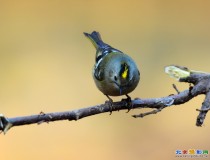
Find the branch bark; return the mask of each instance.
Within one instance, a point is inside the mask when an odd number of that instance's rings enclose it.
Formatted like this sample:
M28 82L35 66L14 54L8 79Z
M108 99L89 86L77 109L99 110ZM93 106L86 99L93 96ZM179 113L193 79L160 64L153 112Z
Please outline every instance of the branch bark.
M178 91L177 87L173 85L174 88L177 92L177 94L173 94L165 97L157 98L151 98L143 99L137 98L131 101L132 109L143 108L150 108L154 110L144 113L137 115L131 115L135 118L141 118L148 115L157 113L168 107L175 105L179 105L187 102L198 95L202 94L206 95L204 102L202 104L201 109L197 109L199 112L196 122L196 126L202 126L207 113L210 109L210 74L198 71L189 70L188 68L174 65L172 65L165 68L165 72L171 76L171 77L175 78L180 82L186 82L190 84L189 89L182 91L183 92ZM63 112L46 113L42 113L34 115L18 117L8 118L1 114L0 115L0 131L3 131L5 133L12 127L17 126L33 124L35 123L40 124L44 122L49 122L61 120L78 120L90 116L107 112L110 112L110 107L108 102L103 104L97 105L81 109ZM123 100L117 102L113 102L112 107L112 111L126 110L131 105L126 100L122 99Z

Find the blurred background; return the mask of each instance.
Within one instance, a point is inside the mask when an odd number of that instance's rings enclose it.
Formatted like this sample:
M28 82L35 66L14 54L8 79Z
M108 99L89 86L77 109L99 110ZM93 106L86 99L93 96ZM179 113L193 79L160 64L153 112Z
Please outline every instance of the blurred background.
M141 80L139 86L130 94L133 98L137 97L144 98L161 97L176 93L171 84L176 83L179 90L187 89L189 85L177 82L164 73L164 67L171 64L183 65L195 70L210 72L209 64L210 52L210 0L180 0L176 1L162 0L130 0L120 1L79 0L75 1L69 0L18 0L0 0L0 113L10 117L37 114L41 112L67 111L103 103L107 99L96 87L92 78L92 71L95 55L95 50L91 43L84 37L83 32L91 32L95 30L100 32L104 41L128 54L135 60L141 71ZM203 127L196 127L195 124L197 115L196 108L200 108L204 96L198 96L186 104L170 107L157 114L140 119L135 119L130 116L147 110L133 110L128 113L125 111L113 112L111 116L107 113L89 117L78 121L62 121L46 124L14 127L6 135L0 134L0 141L1 159L10 160L19 160L28 159L33 160L42 159L61 160L74 159L110 160L145 159L175 159L175 149L205 149L210 150L209 136L210 130L210 114L206 119ZM123 97L113 98L116 102Z

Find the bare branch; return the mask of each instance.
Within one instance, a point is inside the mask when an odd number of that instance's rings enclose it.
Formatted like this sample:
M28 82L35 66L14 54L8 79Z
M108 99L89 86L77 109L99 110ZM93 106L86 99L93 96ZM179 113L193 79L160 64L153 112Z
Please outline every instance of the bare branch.
M206 116L206 115L210 109L210 92L208 91L205 98L204 103L203 101L201 109L197 110L198 111L200 112L197 118L196 124L197 126L201 126L203 123Z
M207 113L210 109L210 74L196 71L189 70L188 68L174 65L173 66L169 66L165 68L166 73L168 73L171 77L175 78L180 82L186 82L194 85L192 86L190 85L189 89L179 92L176 86L173 84L174 88L177 92L177 94L172 94L168 96L159 98L152 98L140 99L138 98L131 101L131 105L133 109L142 108L148 108L155 109L149 112L143 113L136 115L132 116L136 118L158 113L164 109L173 105L179 105L187 102L198 95L203 94L207 95L202 105L201 109L197 109L199 112L196 123L197 126L202 126L204 120ZM110 107L107 102L103 104L97 105L85 108L69 111L64 112L44 113L42 112L39 114L29 116L15 117L11 118L7 118L0 113L0 131L3 131L5 133L12 127L17 126L33 124L41 124L45 122L49 123L50 122L62 120L78 120L90 116L103 113L110 112ZM125 100L122 100L117 102L113 102L112 107L112 111L127 110L129 106Z

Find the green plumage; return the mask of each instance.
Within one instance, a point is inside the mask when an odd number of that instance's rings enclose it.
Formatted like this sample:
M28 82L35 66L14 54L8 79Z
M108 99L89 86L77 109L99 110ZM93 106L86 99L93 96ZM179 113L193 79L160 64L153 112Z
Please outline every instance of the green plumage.
M93 72L93 78L98 89L104 94L108 96L117 96L126 95L134 90L138 84L140 79L140 73L135 63L132 58L120 51L103 42L99 33L95 31L94 30L91 34L85 33L84 33L86 37L88 37L96 49L96 64L94 65Z

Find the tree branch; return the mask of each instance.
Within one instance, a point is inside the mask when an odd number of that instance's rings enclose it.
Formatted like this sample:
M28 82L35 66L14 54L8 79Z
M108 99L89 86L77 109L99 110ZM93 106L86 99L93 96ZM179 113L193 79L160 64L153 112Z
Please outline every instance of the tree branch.
M206 95L204 102L202 104L201 109L197 109L199 112L196 122L196 126L202 126L207 113L210 109L210 74L198 71L189 70L188 68L174 65L169 66L165 67L165 72L180 82L186 82L194 85L192 86L190 85L189 89L179 92L176 86L174 84L173 86L177 93L178 94L173 94L165 97L157 98L151 98L141 99L137 98L131 101L132 109L143 108L148 108L155 109L149 112L143 113L137 115L133 115L134 118L143 117L151 114L155 114L170 106L175 105L179 105L187 102L198 95L202 94ZM61 120L78 120L90 116L107 112L110 112L110 107L108 103L98 105L71 111L50 113L42 113L34 115L20 117L8 118L0 114L0 131L3 131L5 133L12 127L17 126L33 124L35 123L40 124L44 122L49 122ZM129 105L127 101L123 99L123 100L117 102L113 102L112 111L124 110L128 109Z

